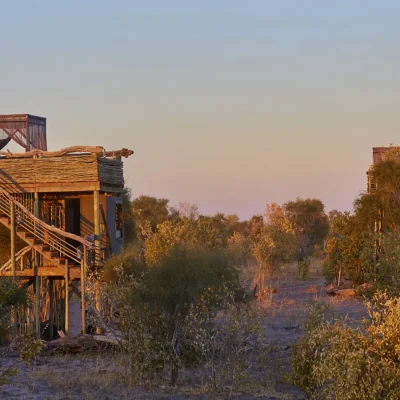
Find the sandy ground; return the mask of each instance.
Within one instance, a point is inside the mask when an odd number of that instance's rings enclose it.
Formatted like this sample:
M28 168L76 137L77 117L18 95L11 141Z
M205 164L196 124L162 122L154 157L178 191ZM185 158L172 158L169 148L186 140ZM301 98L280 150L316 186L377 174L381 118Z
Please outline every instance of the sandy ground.
M64 399L168 399L172 400L189 399L205 399L227 398L227 395L214 395L204 392L199 388L192 390L187 375L182 374L185 383L172 390L166 386L152 393L139 388L133 389L119 383L113 378L116 374L109 374L112 368L109 356L79 356L40 357L35 366L30 367L18 362L19 374L13 378L11 383L4 386L0 393L0 399L30 399L34 400L45 399L59 400ZM268 400L278 399L295 400L304 399L303 394L296 388L285 383L284 376L289 369L291 350L290 345L298 340L304 333L303 324L308 304L311 299L330 303L330 312L337 316L348 315L357 324L367 313L361 300L333 298L326 295L323 278L315 277L307 281L298 281L291 279L277 280L272 284L276 289L272 303L263 305L262 310L262 322L265 329L265 343L272 345L275 350L271 352L271 362L267 371L269 385L264 391L234 394L232 398L239 400L261 399ZM11 365L17 361L15 353L2 358L3 365Z

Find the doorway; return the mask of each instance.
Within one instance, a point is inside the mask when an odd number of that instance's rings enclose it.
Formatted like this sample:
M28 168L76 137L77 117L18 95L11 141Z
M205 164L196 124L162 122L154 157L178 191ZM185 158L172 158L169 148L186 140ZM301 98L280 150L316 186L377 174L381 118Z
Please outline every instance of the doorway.
M81 232L80 225L80 198L76 198L72 199L65 199L65 231L80 236ZM79 243L71 239L67 239L72 245L77 246Z

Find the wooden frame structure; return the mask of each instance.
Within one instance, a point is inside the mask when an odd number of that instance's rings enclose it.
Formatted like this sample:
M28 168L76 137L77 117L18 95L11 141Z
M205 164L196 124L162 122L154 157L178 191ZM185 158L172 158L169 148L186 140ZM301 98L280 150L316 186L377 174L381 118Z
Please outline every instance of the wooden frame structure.
M28 313L29 323L34 318L36 331L39 337L44 322L48 320L50 339L55 328L69 332L69 311L71 290L79 291L81 300L81 331L86 332L86 296L85 283L89 268L95 272L112 253L118 253L123 245L123 229L120 225L122 210L122 195L124 184L122 157L128 157L134 153L126 148L119 151L106 152L101 146L76 146L54 152L48 152L37 148L24 153L13 153L0 151L0 223L10 230L10 260L0 267L0 276L10 276L34 287L35 307ZM96 307L100 308L99 293L96 293ZM25 245L18 249L16 245L18 239ZM46 310L41 302L49 305Z
M10 140L14 140L16 142L27 151L34 149L39 149L45 151L47 150L46 121L46 118L35 116L28 114L15 114L11 115L0 115L0 148L5 147Z

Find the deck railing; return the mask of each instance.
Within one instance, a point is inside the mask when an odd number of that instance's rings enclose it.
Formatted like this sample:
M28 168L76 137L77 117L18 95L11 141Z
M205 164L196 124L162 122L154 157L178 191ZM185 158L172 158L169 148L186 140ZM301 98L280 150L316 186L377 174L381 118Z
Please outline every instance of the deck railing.
M49 246L50 251L57 252L59 255L79 264L80 264L84 253L88 255L87 265L92 266L101 264L101 251L95 247L94 243L74 234L67 232L47 224L38 218L22 204L19 202L3 189L0 188L0 214L4 215L10 219L13 211L15 214L15 220L16 230L20 229L32 235L34 239L38 240L42 243Z

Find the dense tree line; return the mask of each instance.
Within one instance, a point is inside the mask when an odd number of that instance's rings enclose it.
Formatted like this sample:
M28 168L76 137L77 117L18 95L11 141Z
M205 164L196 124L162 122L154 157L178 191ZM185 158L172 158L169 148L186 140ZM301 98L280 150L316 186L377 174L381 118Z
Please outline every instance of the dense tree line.
M262 268L271 273L279 264L294 261L302 261L306 258L311 256L316 246L323 247L324 240L329 232L329 221L322 202L317 199L303 199L299 198L281 205L274 203L267 204L264 213L254 216L246 221L241 221L237 215L227 215L220 213L211 216L199 214L197 206L186 203L181 203L176 207L170 207L168 199L159 199L149 196L141 196L131 201L132 211L127 220L129 231L136 231L131 237L136 239L142 248L144 261L154 265L165 257L175 246L184 244L193 249L225 249L229 251L239 265L245 265L252 259L256 260Z

